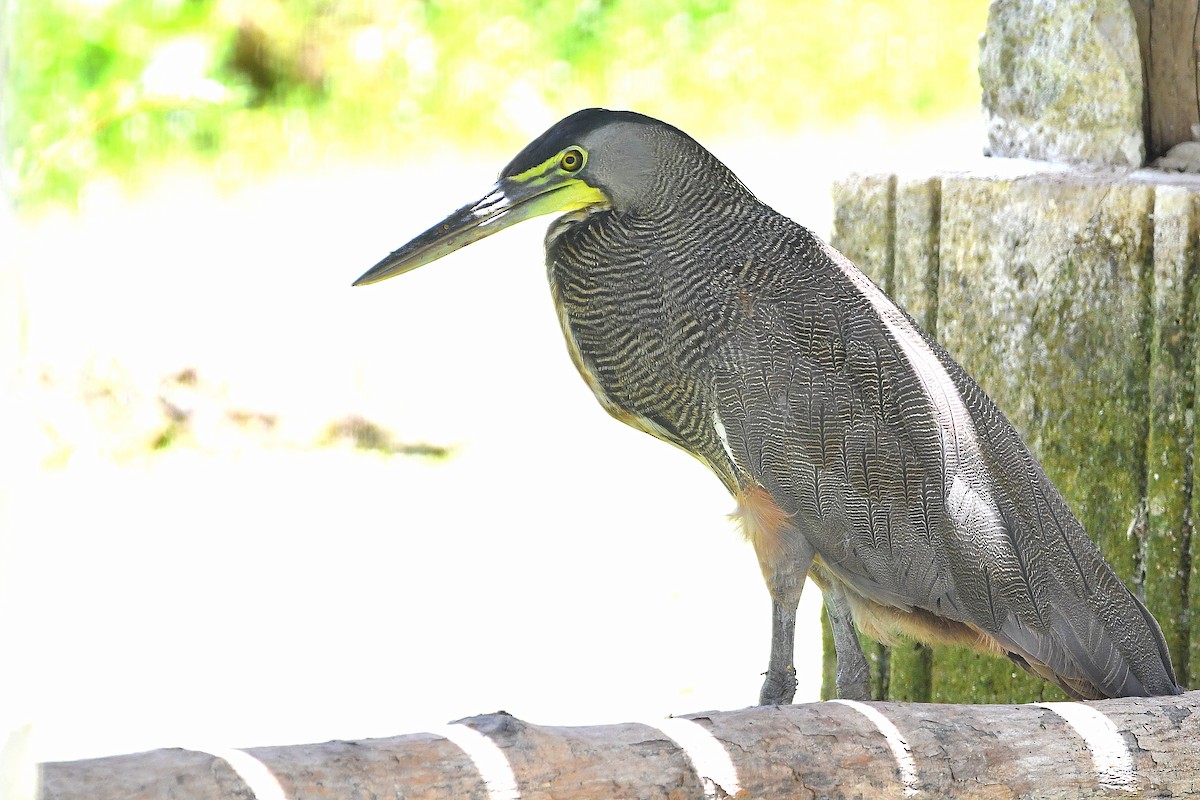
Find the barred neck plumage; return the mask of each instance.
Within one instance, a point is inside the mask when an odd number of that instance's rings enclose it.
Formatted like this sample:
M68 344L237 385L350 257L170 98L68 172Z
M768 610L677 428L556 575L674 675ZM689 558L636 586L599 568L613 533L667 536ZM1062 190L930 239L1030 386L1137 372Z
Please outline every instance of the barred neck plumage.
M638 198L635 209L651 219L662 217L664 222L668 216L678 224L702 220L759 204L758 200L739 178L721 161L689 137L676 135L674 131L655 131L653 146L658 155L657 163L671 166L655 172L650 190Z

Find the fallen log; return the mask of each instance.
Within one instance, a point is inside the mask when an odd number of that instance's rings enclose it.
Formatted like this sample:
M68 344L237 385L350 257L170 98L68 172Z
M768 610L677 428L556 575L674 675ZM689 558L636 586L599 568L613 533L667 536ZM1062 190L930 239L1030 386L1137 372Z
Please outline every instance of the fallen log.
M1017 705L958 705L833 702L703 713L648 722L584 727L552 727L530 724L503 712L468 718L435 730L382 739L208 752L172 749L93 760L42 764L42 797L46 800L113 800L120 798L188 800L308 800L318 798L376 798L504 800L559 798L637 798L641 799L847 797L1168 797L1200 791L1200 691L1174 697L1126 698L1096 702Z

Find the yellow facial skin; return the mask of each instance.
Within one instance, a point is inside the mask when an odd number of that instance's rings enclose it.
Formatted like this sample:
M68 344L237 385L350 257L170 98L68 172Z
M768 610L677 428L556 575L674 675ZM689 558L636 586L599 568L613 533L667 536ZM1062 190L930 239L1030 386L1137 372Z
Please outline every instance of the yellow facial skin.
M588 207L608 207L610 203L604 193L577 176L587 162L587 152L580 147L572 145L540 164L515 176L503 177L479 200L458 210L385 258L358 279L353 285L367 285L413 270L472 243L525 220L545 214L569 212Z

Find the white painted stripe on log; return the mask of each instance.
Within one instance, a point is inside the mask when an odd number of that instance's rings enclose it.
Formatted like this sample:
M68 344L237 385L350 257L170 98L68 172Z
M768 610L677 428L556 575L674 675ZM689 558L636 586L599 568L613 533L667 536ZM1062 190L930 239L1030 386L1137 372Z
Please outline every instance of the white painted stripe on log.
M452 723L429 730L429 732L447 739L460 748L472 760L484 783L490 800L520 800L520 793L511 765L501 748L485 735L461 723Z
M1115 724L1105 714L1090 706L1076 702L1045 702L1032 705L1050 710L1066 721L1084 740L1090 750L1099 783L1103 786L1124 791L1136 791L1138 782L1135 773L1131 753Z
M844 699L834 699L829 702L842 704L857 711L871 721L884 736L888 746L894 755L906 797L919 793L919 785L915 764L909 744L896 726L876 708L857 701Z
M742 790L736 769L725 747L707 728L692 720L684 718L671 717L642 723L657 729L673 741L685 752L703 786L705 798L715 798L726 795L733 796ZM718 795L718 786L724 794Z
M277 779L267 766L245 751L233 748L187 747L190 751L205 753L225 761L244 783L256 800L289 800L288 796Z

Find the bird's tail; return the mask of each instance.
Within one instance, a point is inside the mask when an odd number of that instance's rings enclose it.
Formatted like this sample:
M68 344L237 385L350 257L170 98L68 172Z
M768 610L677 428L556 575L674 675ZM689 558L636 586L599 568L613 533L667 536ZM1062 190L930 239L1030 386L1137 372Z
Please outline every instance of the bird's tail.
M1171 695L1181 693L1164 636L1158 623L1142 602L1128 590L1111 569L1097 554L1100 581L1107 590L1094 592L1090 602L1075 600L1051 604L1048 630L1033 634L1011 618L996 638L1011 660L1033 674L1053 682L1074 698L1091 700L1125 696ZM1099 597L1107 598L1104 603L1096 602Z

